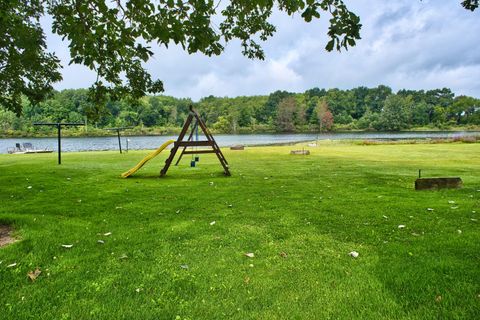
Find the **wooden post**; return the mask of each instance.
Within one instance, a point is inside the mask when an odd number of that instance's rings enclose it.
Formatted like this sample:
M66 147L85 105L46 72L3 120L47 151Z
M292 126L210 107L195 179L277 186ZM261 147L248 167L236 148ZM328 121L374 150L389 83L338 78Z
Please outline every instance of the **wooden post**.
M416 179L415 184L415 190L432 190L450 188L456 189L457 188L461 188L463 185L462 179L459 177L442 177L438 178L420 178Z

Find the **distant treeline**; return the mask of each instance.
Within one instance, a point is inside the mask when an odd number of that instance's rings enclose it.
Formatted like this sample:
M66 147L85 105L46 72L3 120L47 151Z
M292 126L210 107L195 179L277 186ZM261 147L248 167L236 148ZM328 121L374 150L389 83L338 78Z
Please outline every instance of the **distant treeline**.
M138 132L149 133L174 132L182 125L188 114L188 106L193 104L213 131L225 133L272 132L310 132L334 130L364 130L395 131L421 127L442 129L458 126L477 128L480 124L480 99L466 96L457 96L448 88L429 90L401 90L395 93L387 86L381 85L375 88L360 87L348 90L312 88L302 93L293 93L285 91L276 91L267 96L243 96L234 98L208 96L195 103L189 99L180 99L168 96L147 96L137 101L109 101L101 107L89 101L89 91L84 89L56 91L48 100L34 106L24 101L22 114L18 116L0 106L0 129L4 135L29 134L46 132L51 129L33 128L32 122L88 122L90 133L96 134L95 128L116 127L123 126L136 128Z

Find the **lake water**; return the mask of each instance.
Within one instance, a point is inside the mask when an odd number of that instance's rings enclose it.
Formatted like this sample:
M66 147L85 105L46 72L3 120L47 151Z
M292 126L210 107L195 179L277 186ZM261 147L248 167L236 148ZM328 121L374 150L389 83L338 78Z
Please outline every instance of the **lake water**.
M411 139L427 139L450 138L475 135L480 137L480 132L472 132L454 131L445 132L437 131L435 132L401 132L393 133L371 132L363 132L308 134L256 134L234 135L215 135L215 139L221 147L225 147L240 144L250 146L257 145L278 144L305 141L317 140L339 140L343 139L366 140L388 140ZM62 138L62 151L68 152L79 151L118 150L118 140L117 136L110 136L108 137L84 137L72 138L68 137ZM176 140L177 136L130 136L121 138L122 144L122 149L126 148L127 140L129 149L155 149L168 139ZM0 153L7 153L7 149L15 146L15 143L21 143L30 142L35 147L39 149L47 148L56 151L57 149L57 138L9 138L7 139L0 139Z

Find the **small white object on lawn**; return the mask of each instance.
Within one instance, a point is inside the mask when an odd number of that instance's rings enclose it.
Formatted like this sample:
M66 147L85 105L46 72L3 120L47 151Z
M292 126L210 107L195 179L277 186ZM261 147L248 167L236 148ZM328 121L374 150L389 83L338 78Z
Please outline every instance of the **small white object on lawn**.
M213 221L211 222L210 223L211 226L215 225L216 221Z
M397 226L399 227L397 228L401 229L405 228L405 225L401 225L403 224Z
M110 232L106 232L108 233L104 233L104 236L109 236L113 233Z
M97 243L102 244L106 243L102 240L97 240Z
M455 201L451 200L449 200L448 203L451 204L455 204Z
M10 268L17 266L15 265L17 265L16 261L15 263L10 264L5 267Z
M457 230L457 233L460 234L463 232L461 230Z
M73 247L73 244L64 244L60 245L64 248L67 248L68 249Z
M27 189L31 189L32 187L33 186L28 186Z
M250 258L254 258L255 254L254 256L254 253L245 253L245 256Z
M349 251L349 255L354 258L357 258L359 255L359 253L355 251L351 251L350 253Z
M427 208L427 211L434 211L434 209L432 208Z
M389 218L385 215L383 215L384 220L385 219L387 219Z

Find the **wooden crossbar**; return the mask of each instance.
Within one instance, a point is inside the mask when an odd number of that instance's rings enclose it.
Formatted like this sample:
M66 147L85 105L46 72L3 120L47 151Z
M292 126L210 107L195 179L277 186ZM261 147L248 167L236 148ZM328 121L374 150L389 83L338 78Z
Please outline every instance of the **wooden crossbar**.
M212 150L214 149L210 150L204 150L188 151L184 151L183 154L203 154L212 153L216 153L216 150Z
M190 147L209 146L213 146L213 141L184 141L178 142L178 141L174 143L179 145L178 146Z

